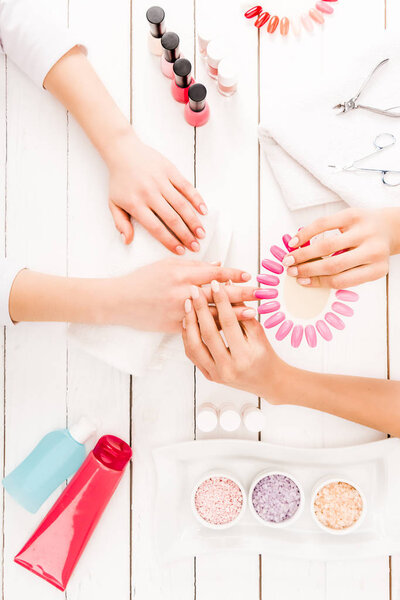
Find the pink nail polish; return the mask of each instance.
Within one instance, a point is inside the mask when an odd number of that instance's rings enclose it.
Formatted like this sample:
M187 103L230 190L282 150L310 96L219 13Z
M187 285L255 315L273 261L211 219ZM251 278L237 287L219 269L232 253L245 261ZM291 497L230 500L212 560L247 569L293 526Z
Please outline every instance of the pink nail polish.
M353 316L354 312L352 308L340 302L334 302L332 305L332 309L336 312L344 316L349 316L347 317Z
M185 253L185 249L181 246L177 246L176 249L177 254L182 255Z
M195 233L198 239L204 239L205 235L205 231L204 229L199 227L199 228L196 229Z
M218 72L218 68L219 64L226 54L226 49L223 45L219 40L213 40L208 44L207 51L207 70L210 77L217 80Z
M353 302L358 301L359 297L359 295L355 292L354 291L341 289L342 290L337 290L335 296L340 300Z
M327 14L332 14L334 11L333 7L323 1L318 1L316 4L316 8L321 12Z
M264 259L262 262L262 266L266 269L274 273L279 274L283 273L284 269L282 265L274 261L268 259Z
M277 297L278 295L278 290L270 288L266 288L268 289L259 289L254 292L254 296L259 299L273 299Z
M301 325L296 325L293 329L291 339L291 343L292 347L297 348L300 344L302 340L303 336L303 326Z
M293 251L289 244L290 239L291 241L291 236L288 234L286 234L282 236L282 240L284 244L288 251L289 252Z
M265 314L273 312L276 312L280 307L280 303L277 301L270 301L272 302L267 302L258 307L258 313L261 314Z
M174 78L171 84L171 91L172 95L177 102L184 103L186 104L189 100L188 95L189 88L194 82L192 75L192 67L190 61L184 58L178 58L173 65L173 70Z
M325 21L323 14L319 11L314 8L312 8L309 10L309 14L312 19L317 23L322 25Z
M161 40L161 44L163 48L163 53L161 57L161 68L162 72L167 78L174 79L173 67L175 63L180 57L179 41L179 37L176 33L172 32L167 32L162 36Z
M208 122L210 114L210 109L206 99L207 91L205 85L198 83L193 83L188 90L188 102L185 107L184 116L189 125L195 127L199 127L204 125Z
M312 32L314 27L311 19L305 12L301 17L301 21L304 27L308 32Z
M283 262L284 257L286 256L286 252L282 249L279 247L275 245L272 245L270 249L271 254L278 260L282 262Z
M337 329L342 330L345 328L345 324L338 316L331 312L329 312L325 314L325 319L329 324Z
M283 321L285 320L285 314L282 312L277 312L268 318L264 323L264 327L268 329L273 327L279 324Z
M332 337L332 333L326 323L322 320L318 320L316 323L316 328L317 330L323 338L327 341L331 341L333 336Z
M148 47L151 53L157 56L162 56L163 50L161 43L161 39L165 31L165 12L161 7L157 6L153 6L148 9L146 13L146 17L149 23L150 27L148 38Z
M278 277L274 275L261 274L257 276L257 281L262 284L270 286L278 286L280 281Z
M218 68L218 90L223 96L230 97L236 92L237 88L237 74L235 64L231 59L225 58L220 61Z
M289 333L291 330L293 326L293 321L289 320L287 320L282 323L276 333L275 337L278 341L282 341Z
M315 329L313 325L307 325L305 328L305 335L308 345L313 348L316 347L317 343L317 337Z

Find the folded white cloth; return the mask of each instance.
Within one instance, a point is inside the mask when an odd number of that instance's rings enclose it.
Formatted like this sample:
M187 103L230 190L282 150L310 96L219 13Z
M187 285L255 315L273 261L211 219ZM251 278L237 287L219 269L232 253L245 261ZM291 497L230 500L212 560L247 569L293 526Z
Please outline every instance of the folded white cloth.
M380 174L347 172L328 167L334 165L341 167L373 152L375 137L384 132L392 133L397 138L397 144L364 162L359 166L400 169L400 119L382 116L360 109L338 115L333 106L354 96L374 67L385 58L390 58L389 62L377 71L360 98L360 103L382 108L388 108L400 104L400 42L386 33L377 44L364 49L358 58L348 59L336 77L329 72L322 78L309 73L309 80L303 79L301 83L293 83L294 78L288 72L286 82L274 87L274 93L267 95L263 109L267 116L259 129L260 142L289 208L293 210L344 200L348 205L367 208L400 204L400 186L390 188L382 183Z
M70 325L69 330L71 340L94 356L123 371L138 376L142 375L147 368L160 368L164 359L173 357L179 359L185 358L180 336L152 332L138 331L128 327L116 326L104 326ZM110 235L108 244L102 243L95 255L81 257L85 263L84 271L91 275L104 277L121 275L132 271L142 266L172 256L170 252L144 230L140 224L135 223L135 241L129 246L124 246L115 234ZM209 215L201 218L207 233L206 237L201 243L201 251L195 255L187 251L182 260L224 261L229 249L231 238L231 227L227 222L226 217L220 219L217 212L211 210ZM155 281L155 294L158 287Z

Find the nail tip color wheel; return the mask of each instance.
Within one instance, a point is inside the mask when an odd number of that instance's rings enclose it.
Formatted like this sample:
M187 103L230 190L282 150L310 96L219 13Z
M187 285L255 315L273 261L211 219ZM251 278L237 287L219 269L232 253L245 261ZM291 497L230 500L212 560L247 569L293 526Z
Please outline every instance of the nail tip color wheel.
M335 300L331 303L332 290L325 305L317 318L302 318L300 322L296 322L293 315L286 316L286 314L282 309L282 302L279 297L281 292L280 288L283 282L281 278L284 272L282 261L286 254L294 249L288 245L292 237L288 234L282 235L282 241L286 251L281 246L271 245L270 252L274 259L266 258L261 262L263 267L268 273L259 274L256 279L260 284L274 287L261 288L255 296L260 299L275 299L261 304L258 309L259 315L267 315L263 325L267 329L278 327L274 337L281 342L290 335L290 343L293 348L298 348L304 339L310 348L315 348L318 344L318 336L328 342L333 339L335 330L342 331L345 327L345 321L341 317L347 318L354 316L354 309L348 304L358 301L359 297L356 292L346 289L335 290Z
M280 17L276 15L271 16L271 13L264 11L262 5L257 5L247 10L244 15L247 20L254 19L254 25L257 29L261 29L265 25L268 34L274 34L278 27L282 37L286 37L291 29L297 38L300 34L302 26L306 32L312 33L314 29L314 24L322 26L325 22L325 18L333 14L334 10L332 4L338 0L318 0L314 6L297 18Z

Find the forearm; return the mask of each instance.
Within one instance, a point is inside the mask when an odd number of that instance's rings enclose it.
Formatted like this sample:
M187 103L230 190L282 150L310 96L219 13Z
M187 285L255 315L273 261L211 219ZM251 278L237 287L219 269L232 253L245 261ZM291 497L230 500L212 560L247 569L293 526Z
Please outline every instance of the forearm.
M385 220L388 225L389 235L390 255L400 254L400 208L395 207L381 209Z
M322 374L298 369L285 365L282 369L281 375L277 380L273 395L280 404L292 404L311 408L338 416L390 434L396 436L400 436L400 382L369 378L338 375Z
M112 157L112 146L119 137L126 134L133 135L133 130L129 123L110 95L86 57L78 48L74 48L65 55L49 71L44 81L44 87L65 106L70 113L74 116L102 157L107 163Z
M110 290L110 280L104 279L89 279L71 278L48 275L28 270L22 270L16 277L10 292L9 307L10 316L14 322L29 321L41 321L46 322L50 321L84 323L104 323L108 321Z

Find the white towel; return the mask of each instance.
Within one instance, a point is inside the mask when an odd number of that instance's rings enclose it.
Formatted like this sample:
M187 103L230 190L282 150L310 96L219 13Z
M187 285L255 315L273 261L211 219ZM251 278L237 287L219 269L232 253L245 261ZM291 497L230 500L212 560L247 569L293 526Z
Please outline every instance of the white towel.
M400 186L391 188L382 183L380 174L345 172L332 169L328 165L344 166L372 152L374 139L382 132L392 133L398 142L391 148L367 160L360 166L400 169L400 118L390 118L359 109L338 116L333 106L354 96L374 67L385 58L390 58L389 62L377 71L360 98L360 103L382 108L388 108L400 104L400 42L386 33L377 44L364 49L358 58L351 58L334 78L329 71L323 78L311 74L300 84L293 84L295 77L287 76L286 82L274 87L274 93L266 96L264 110L267 117L259 129L260 141L289 209L294 210L344 200L349 206L366 207L400 205Z
M128 327L114 326L69 325L70 340L96 357L125 372L139 376L143 374L147 368L159 368L165 358L184 359L184 353L180 336L152 332L138 331ZM141 225L135 222L135 237L131 246L124 246L113 230L107 243L103 242L97 253L82 258L85 262L85 271L92 276L105 277L123 275L143 266L173 255L145 231ZM220 219L218 213L212 210L207 217L201 217L207 234L205 239L201 241L201 251L196 254L187 252L183 260L224 261L228 252L231 238L231 228L225 217Z

